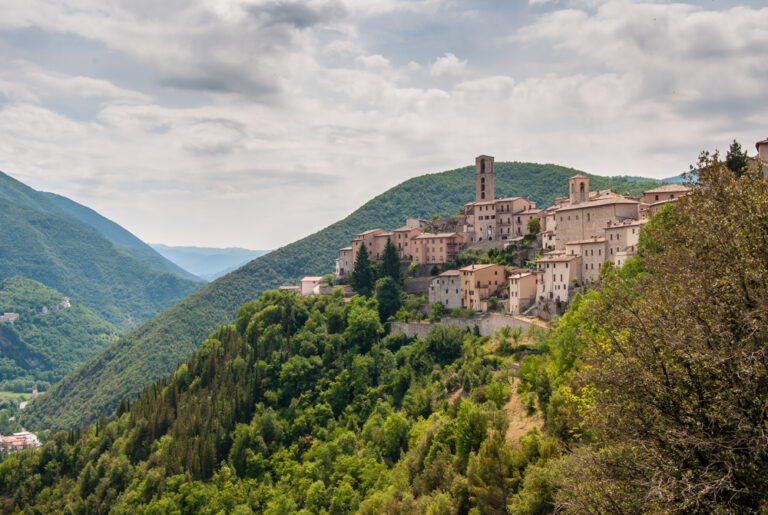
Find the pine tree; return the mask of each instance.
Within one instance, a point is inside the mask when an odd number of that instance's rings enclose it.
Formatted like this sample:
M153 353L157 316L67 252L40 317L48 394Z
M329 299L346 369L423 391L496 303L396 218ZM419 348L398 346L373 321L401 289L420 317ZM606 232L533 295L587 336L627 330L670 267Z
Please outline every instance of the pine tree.
M388 237L384 250L382 260L383 260L381 269L382 277L390 276L397 283L399 283L401 278L400 270L401 266L398 250Z
M370 297L373 292L375 281L371 263L368 255L368 251L365 243L362 243L360 248L357 254L350 282L354 290L359 294Z
M726 167L735 173L737 177L743 175L749 164L746 151L742 151L741 145L734 139L733 143L731 144L725 160Z

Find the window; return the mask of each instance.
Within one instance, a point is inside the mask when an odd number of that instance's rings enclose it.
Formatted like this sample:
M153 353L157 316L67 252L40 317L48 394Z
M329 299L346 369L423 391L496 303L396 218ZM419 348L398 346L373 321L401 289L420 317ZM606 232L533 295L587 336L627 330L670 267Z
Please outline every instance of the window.
M591 218L591 216L588 212L587 214L587 221L589 222Z
M657 195L659 194L655 195L655 200L658 201L659 199L659 195Z

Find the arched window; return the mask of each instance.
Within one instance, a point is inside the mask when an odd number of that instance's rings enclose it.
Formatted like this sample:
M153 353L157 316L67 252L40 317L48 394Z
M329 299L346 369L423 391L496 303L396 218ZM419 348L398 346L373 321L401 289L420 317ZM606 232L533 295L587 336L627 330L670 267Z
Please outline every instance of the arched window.
M585 192L585 185L584 183L580 183L580 192L583 193Z
M485 173L485 160L483 159L482 158L480 162L481 168L481 173Z

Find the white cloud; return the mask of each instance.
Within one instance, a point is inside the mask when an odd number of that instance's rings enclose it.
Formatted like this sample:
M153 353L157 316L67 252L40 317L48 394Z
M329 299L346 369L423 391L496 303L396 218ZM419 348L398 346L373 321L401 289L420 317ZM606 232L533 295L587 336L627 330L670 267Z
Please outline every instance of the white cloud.
M476 154L489 153L500 159L554 162L599 173L668 176L685 169L701 149L729 143L735 136L749 149L753 138L764 138L768 73L763 62L768 10L743 7L718 12L687 4L641 3L612 0L581 10L582 2L552 3L531 9L530 22L501 43L493 31L468 31L462 8L443 1L296 2L217 0L190 4L180 0L103 3L87 0L48 2L30 0L10 5L0 21L5 28L37 27L40 31L78 37L134 64L142 81L126 81L124 75L51 65L31 50L20 57L9 55L0 65L0 169L36 187L69 195L123 224L147 241L222 246L272 247L292 241L337 220L373 196L411 176L470 164ZM505 12L476 9L477 21L506 16ZM460 50L437 57L446 47Z
M430 74L437 77L444 76L454 76L461 75L464 71L467 64L466 60L460 60L457 56L452 53L446 53L441 57L436 59L430 66Z

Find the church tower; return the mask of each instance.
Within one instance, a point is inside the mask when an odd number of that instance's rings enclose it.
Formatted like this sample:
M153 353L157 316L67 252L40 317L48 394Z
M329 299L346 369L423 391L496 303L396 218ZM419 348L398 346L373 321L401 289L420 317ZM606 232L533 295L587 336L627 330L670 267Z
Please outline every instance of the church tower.
M569 178L570 198L570 204L576 204L586 202L589 197L589 178L582 175L577 175Z
M476 202L494 200L495 196L494 183L494 157L485 155L481 155L476 158Z

